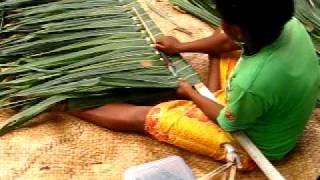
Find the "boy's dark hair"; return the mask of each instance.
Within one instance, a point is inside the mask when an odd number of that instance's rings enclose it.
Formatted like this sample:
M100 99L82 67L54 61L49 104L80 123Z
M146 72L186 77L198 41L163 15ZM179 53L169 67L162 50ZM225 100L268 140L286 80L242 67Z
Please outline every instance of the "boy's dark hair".
M294 0L215 0L216 7L222 18L227 23L239 26L242 30L246 31L255 43L259 43L261 45L267 45L271 43L276 40L279 35L280 35L285 24L291 19L294 14Z

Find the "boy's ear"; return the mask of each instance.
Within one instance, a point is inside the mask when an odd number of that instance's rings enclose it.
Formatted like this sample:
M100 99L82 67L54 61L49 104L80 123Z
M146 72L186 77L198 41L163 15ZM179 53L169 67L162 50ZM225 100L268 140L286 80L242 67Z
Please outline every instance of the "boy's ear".
M232 30L235 35L236 40L235 38L235 40L239 42L243 42L244 40L244 34L242 30L241 30L239 26L232 26Z
M244 39L244 34L240 28L239 26L234 25L224 22L222 24L224 32L232 39L235 41L242 42Z

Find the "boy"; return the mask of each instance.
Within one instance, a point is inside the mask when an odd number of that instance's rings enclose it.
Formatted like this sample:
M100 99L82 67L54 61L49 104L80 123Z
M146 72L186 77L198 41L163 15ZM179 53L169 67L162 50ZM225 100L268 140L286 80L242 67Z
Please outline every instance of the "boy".
M111 104L91 110L79 111L72 113L77 116L113 130L132 131L143 133L149 133L159 140L167 142L192 151L198 151L193 146L184 141L183 137L188 137L189 133L193 133L192 143L196 143L195 139L201 141L199 147L207 146L201 136L208 136L213 139L218 138L223 139L227 142L232 141L228 135L219 136L220 130L214 129L212 122L216 122L226 131L232 131L243 130L266 156L271 160L278 160L284 157L296 144L314 108L319 87L319 67L316 54L310 38L301 23L293 17L294 9L294 4L292 0L265 0L261 1L251 0L216 0L216 7L222 18L221 28L211 37L189 43L182 43L171 37L165 37L158 40L156 47L164 52L174 54L182 52L202 52L210 55L210 70L208 86L213 93L223 87L219 82L219 63L217 59L221 59L222 54L237 50L242 50L242 56L231 74L227 87L227 95L225 107L200 95L188 83L181 81L178 92L193 101L174 101L161 104L154 107L123 104ZM214 159L223 160L222 155L217 154ZM205 155L211 152L200 152ZM198 129L197 133L191 129ZM195 118L199 122L193 122ZM216 130L215 134L210 133Z

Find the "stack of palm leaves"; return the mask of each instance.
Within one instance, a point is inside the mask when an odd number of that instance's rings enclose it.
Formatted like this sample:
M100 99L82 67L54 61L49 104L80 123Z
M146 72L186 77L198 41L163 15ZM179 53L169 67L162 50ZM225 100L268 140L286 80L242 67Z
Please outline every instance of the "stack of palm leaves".
M29 0L7 0L0 3L0 9L4 15L4 21L0 36L4 39L0 40L0 66L7 70L0 72L0 108L7 108L18 107L22 111L10 118L0 129L0 135L21 126L33 117L62 101L68 99L70 103L70 108L89 108L112 102L133 102L138 103L163 97L171 93L177 85L177 78L172 75L158 53L151 46L142 24L134 18L135 14L130 10L135 7L145 23L155 36L162 34L159 30L136 2L112 0L65 0L55 1L41 0L37 1ZM199 81L197 74L179 57L170 57L176 66L178 76L188 80L191 84Z
M296 13L295 16L304 24L306 28L309 32L312 39L315 45L315 46L319 56L320 54L320 3L319 1L311 0L295 0L296 9ZM318 106L320 106L320 97L318 97L318 101L317 102Z
M179 8L186 11L199 18L207 22L215 27L219 26L220 22L220 19L218 14L215 8L215 3L214 5L213 0L170 0L171 3Z
M318 53L320 53L320 5L319 1L313 0L295 0L296 12L295 16L304 24L309 31ZM207 22L214 27L219 26L219 20L220 22L219 16L215 8L214 0L169 0L173 5L177 6L182 9Z
M312 0L295 0L296 8L296 12L295 16L303 23L308 31L309 31L316 48L319 54L320 54L320 4L318 1Z

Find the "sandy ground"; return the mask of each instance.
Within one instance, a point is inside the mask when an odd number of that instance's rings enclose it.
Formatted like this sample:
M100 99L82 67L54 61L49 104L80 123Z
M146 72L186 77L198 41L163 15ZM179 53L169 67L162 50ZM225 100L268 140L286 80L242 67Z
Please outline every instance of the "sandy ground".
M4 136L0 137L0 179L86 179L122 179L123 172L129 167L135 165L144 163L173 155L181 156L192 169L193 172L198 178L222 164L213 161L206 157L196 155L174 147L169 145L163 144L148 137L131 134L114 132L107 130L60 112L53 111L48 113L44 113L36 118L35 123L31 126L17 130ZM293 152L286 158L280 162L274 163L280 172L289 180L313 180L320 175L320 110L316 109L307 127L301 140ZM171 7L165 0L157 4L160 9L174 19L178 24L192 32L192 36L187 35L175 30L173 25L148 10L147 10L151 16L166 35L171 35L176 37L182 41L189 41L209 36L214 30L204 23L186 14L182 14ZM191 63L204 79L206 79L208 59L206 55L185 53L183 57ZM267 179L259 170L251 173L238 174L238 179ZM11 110L0 110L0 123L4 122L7 118L15 113Z

